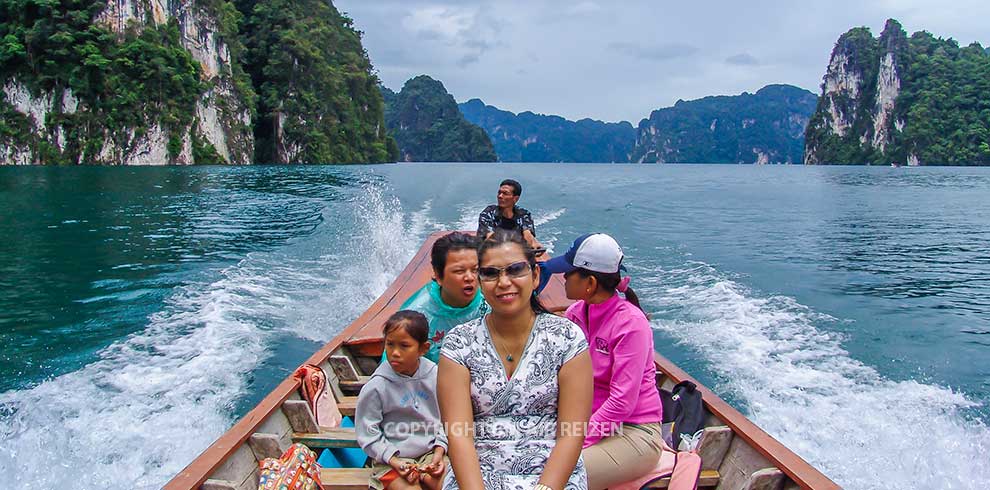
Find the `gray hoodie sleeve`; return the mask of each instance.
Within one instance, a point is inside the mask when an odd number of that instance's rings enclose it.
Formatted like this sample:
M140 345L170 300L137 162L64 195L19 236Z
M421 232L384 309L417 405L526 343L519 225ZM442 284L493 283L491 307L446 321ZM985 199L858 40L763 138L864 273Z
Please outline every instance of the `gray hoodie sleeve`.
M446 434L441 422L441 424L439 424L436 432L436 436L435 445L443 448L446 453L448 449L448 442Z
M399 448L389 442L385 437L381 429L381 423L383 419L383 407L380 395L376 389L366 389L371 387L367 385L359 396L356 408L356 434L358 443L368 456L381 463L388 464L389 460L399 452Z

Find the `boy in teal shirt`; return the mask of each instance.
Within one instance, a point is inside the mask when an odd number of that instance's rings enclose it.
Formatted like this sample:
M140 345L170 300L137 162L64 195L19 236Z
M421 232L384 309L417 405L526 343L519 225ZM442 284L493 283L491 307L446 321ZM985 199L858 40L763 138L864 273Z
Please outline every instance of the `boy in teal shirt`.
M444 335L455 326L483 316L488 310L488 306L478 289L477 268L478 270L477 241L473 236L459 232L453 232L437 240L431 250L431 263L434 273L434 279L412 295L401 305L400 310L415 310L426 316L429 322L430 349L424 356L434 362L439 362L439 354Z

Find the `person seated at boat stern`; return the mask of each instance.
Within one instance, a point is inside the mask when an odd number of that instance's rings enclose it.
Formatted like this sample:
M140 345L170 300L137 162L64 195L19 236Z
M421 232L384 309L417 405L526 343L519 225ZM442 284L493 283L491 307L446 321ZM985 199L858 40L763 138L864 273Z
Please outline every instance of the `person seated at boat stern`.
M536 250L539 258L544 252L544 248L536 238L535 226L530 212L518 206L522 191L522 186L518 181L511 179L505 179L500 184L497 194L497 204L488 206L480 213L477 235L482 240L491 238L495 231L500 229L516 231L532 249Z
M592 402L591 365L584 336L579 328L570 320L546 312L533 293L539 276L534 252L516 233L497 233L479 247L479 282L492 311L483 317L458 326L448 333L442 346L438 382L441 416L448 439L452 473L444 481L444 490L531 490L574 490L587 488L587 477L580 455Z
M440 347L447 332L455 326L483 316L488 310L488 306L483 297L478 291L477 269L478 265L477 249L479 240L469 234L458 232L452 232L438 239L433 245L431 251L431 263L433 271L433 279L419 290L414 293L399 308L403 310L415 310L425 315L429 323L429 333L430 347L425 357L436 363L439 359ZM387 362L385 351L382 361Z
M385 346L388 362L381 363L359 394L356 410L356 429L357 441L366 454L374 460L372 476L368 486L375 490L413 490L420 489L437 490L443 480L447 465L444 458L447 442L440 421L436 391L437 365L423 356L429 348L428 332L429 328L425 315L411 310L399 310L387 320L384 328Z
M638 478L654 468L662 452L662 407L655 376L653 332L636 296L629 286L629 277L621 277L623 254L619 244L609 235L599 233L582 236L575 240L567 252L544 263L544 270L565 275L565 290L567 298L577 301L566 310L565 316L580 326L587 338L594 372L594 405L582 454L588 473L589 489L598 490ZM616 292L624 292L622 299Z

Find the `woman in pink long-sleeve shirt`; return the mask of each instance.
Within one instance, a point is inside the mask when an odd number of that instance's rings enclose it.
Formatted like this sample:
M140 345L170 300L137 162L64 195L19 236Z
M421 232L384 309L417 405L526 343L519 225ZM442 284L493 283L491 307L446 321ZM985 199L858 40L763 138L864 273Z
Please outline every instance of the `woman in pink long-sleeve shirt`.
M606 234L590 234L578 238L567 253L542 264L552 273L565 273L565 291L569 299L577 300L566 312L566 317L579 325L587 337L592 360L594 377L594 395L593 410L582 455L588 474L589 490L598 490L637 478L654 468L662 452L661 431L662 407L656 384L652 330L635 294L628 287L629 278L621 278L623 254L617 242ZM624 299L616 292L624 292Z

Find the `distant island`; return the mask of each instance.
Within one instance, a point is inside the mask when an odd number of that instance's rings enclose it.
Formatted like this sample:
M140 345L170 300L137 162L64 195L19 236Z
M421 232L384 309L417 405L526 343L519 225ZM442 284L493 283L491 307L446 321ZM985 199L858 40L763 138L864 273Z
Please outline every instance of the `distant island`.
M811 92L790 85L771 85L761 89L754 94L744 93L737 96L715 96L692 101L679 101L672 107L653 111L649 118L639 124L636 145L629 160L642 163L798 163L802 162L803 138L806 126L817 102L817 97Z
M804 163L811 164L990 165L990 73L990 51L977 43L961 48L955 40L937 38L927 32L917 32L909 37L897 21L890 19L878 39L865 27L855 28L842 35L835 45L822 87L822 95L807 130Z
M498 158L488 135L484 130L466 120L459 110L454 98L448 93L442 83L424 74L408 80L398 94L384 86L380 87L385 101L385 122L390 135L395 139L398 147L399 161L412 162L496 162Z
M575 162L579 163L596 162L627 162L635 140L635 130L628 122L608 123L590 119L571 121L558 116L537 114L528 111L516 114L486 104L479 99L472 99L459 105L461 111L466 119L483 128L491 138L501 162Z
M700 163L801 163L805 127L818 99L813 93L793 86L770 85L753 94L710 97L692 101L679 101L673 107L656 110L636 128L627 122L609 123L588 119L570 121L558 116L535 114L531 112L516 114L485 104L480 99L473 99L459 105L465 117L486 130L493 141L500 160L510 162Z

